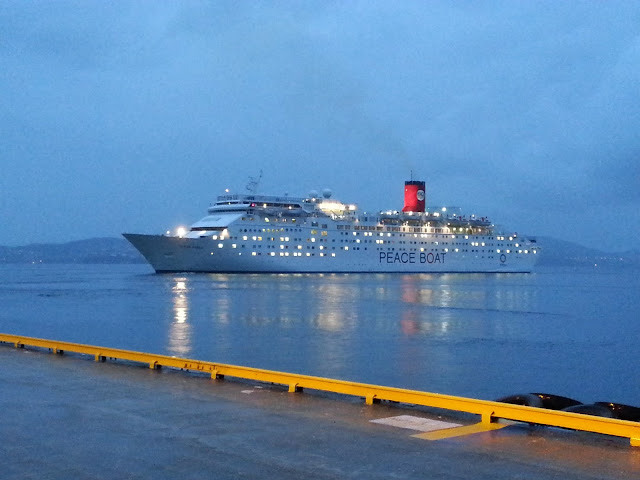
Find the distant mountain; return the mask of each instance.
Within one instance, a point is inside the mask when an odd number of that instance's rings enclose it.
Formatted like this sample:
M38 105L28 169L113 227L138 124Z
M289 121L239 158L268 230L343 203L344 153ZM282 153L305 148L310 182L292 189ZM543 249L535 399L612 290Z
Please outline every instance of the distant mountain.
M145 263L144 259L130 243L123 238L95 238L59 244L34 244L16 247L0 247L0 263L43 263L118 264ZM589 248L573 243L548 237L538 237L537 242L542 250L539 261L540 266L592 266L596 265L604 267L640 267L640 250L613 254Z
M610 253L582 246L578 244L549 237L537 237L537 243L542 247L541 256L538 263L540 265L553 266L609 266L613 267L618 266L640 266L640 250L631 250L626 252L616 253Z
M0 246L0 263L55 263L78 264L120 264L145 263L144 259L134 247L124 238L95 238L59 244L34 244L16 247L6 247Z

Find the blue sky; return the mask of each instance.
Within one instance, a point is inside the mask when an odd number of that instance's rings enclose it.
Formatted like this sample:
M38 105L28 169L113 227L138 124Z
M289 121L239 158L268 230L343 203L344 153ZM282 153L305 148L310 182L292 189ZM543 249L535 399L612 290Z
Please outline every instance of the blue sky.
M305 195L312 189L332 188L334 196L369 211L402 207L403 182L412 176L427 181L427 205L461 206L466 213L487 216L510 231L549 236L611 250L637 249L640 235L640 2L341 2L91 2L7 1L0 3L0 246L63 241L133 232L159 232L196 221L224 188L243 193L249 176L264 172L260 193Z

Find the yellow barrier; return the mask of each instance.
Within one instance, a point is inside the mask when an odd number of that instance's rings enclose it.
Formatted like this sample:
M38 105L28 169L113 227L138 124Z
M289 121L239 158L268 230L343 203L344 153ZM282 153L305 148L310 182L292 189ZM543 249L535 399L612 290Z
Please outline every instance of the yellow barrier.
M96 361L104 361L108 358L124 360L147 364L151 369L167 367L207 373L213 378L223 378L227 376L288 386L289 392L299 392L305 388L354 396L363 397L368 405L382 400L450 410L480 415L482 423L487 424L503 419L572 429L628 438L632 446L640 446L640 422L634 422L574 413L439 394L332 379L195 360L112 348L4 334L0 334L0 342L13 344L17 348L28 346L49 349L55 353L61 354L66 351L93 356Z

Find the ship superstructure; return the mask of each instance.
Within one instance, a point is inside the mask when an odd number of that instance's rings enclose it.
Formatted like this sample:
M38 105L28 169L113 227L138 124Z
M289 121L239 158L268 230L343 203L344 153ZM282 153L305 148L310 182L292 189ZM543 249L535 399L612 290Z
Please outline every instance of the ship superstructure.
M192 225L188 231L172 235L123 234L137 248L157 272L336 272L412 272L419 273L442 272L531 272L540 251L535 239L512 234L501 234L487 217L464 216L460 208L425 207L425 182L408 180L405 184L404 209L371 214L360 212L355 204L346 204L334 199L330 190L324 190L321 195L314 191L306 197L259 195L254 193L220 195L209 208L206 216Z

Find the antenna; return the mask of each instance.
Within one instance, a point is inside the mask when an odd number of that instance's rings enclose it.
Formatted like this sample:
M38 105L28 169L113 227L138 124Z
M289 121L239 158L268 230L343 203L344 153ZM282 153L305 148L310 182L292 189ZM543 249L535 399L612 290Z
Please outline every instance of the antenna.
M263 175L263 171L261 170L259 171L259 175L257 178L252 176L249 177L249 181L247 185L246 186L247 191L253 194L257 194L258 187Z

